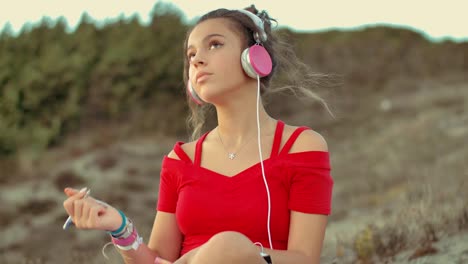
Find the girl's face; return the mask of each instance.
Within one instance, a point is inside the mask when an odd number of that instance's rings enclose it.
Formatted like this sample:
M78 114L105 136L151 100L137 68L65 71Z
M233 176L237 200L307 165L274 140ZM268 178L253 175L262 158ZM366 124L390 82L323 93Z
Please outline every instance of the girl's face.
M222 102L220 101L229 99L226 95L238 89L250 79L244 72L241 65L241 53L244 48L240 35L234 29L234 25L227 19L219 18L205 20L199 24L194 28L189 36L187 44L187 58L189 62L189 80L199 96L205 101L211 103Z

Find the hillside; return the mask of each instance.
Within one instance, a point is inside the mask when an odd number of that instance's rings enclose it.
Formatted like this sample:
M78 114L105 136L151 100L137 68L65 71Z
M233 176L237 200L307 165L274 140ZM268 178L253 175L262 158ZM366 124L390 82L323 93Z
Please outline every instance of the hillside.
M330 82L323 82L318 90L330 105L336 117L332 118L316 103L305 102L298 104L293 96L272 98L269 109L273 116L295 125L308 125L323 135L328 143L332 159L332 173L335 180L333 211L329 223L321 263L409 263L457 263L468 262L468 192L468 170L466 142L468 138L468 43L431 43L415 32L390 28L370 28L353 32L328 32L313 34L286 32L301 58L316 71L333 75ZM105 92L85 96L81 111L74 112L72 101L68 101L70 116L62 115L63 120L81 120L66 125L49 144L37 151L22 146L15 149L17 153L11 154L12 146L1 148L10 154L0 158L0 226L1 230L0 263L105 263L101 249L108 240L105 234L93 231L61 230L62 225L67 216L62 206L64 198L62 191L65 186L91 186L92 195L122 209L134 219L146 241L154 218L161 160L177 140L186 140L183 124L185 109L182 95L178 93L163 96L144 92L126 101L125 113L115 110L114 115L98 103L109 94ZM120 82L133 73L110 62L94 61L95 71L85 85L112 85L111 71ZM172 87L178 87L175 72L163 82ZM137 101L146 96L160 100L160 105ZM106 251L114 263L121 263L111 246ZM169 113L162 128L153 121ZM7 84L13 83L13 77L1 83L4 100ZM164 103L170 95L179 99L169 106ZM131 70L139 69L147 58L142 57ZM158 79L143 74L149 83L158 84ZM124 92L115 101L109 100L109 104L122 102L125 98ZM35 115L25 111L23 124ZM7 142L11 134L3 133L0 142ZM58 89L69 83L56 83ZM113 69L107 73L105 65ZM16 129L33 128L33 125Z

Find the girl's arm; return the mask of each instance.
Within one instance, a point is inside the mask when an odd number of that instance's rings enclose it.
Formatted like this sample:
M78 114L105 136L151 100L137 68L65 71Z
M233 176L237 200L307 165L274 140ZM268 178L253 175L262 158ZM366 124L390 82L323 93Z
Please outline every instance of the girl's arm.
M172 260L176 260L179 256L182 238L182 236L177 226L174 214L161 212L157 212L148 245L140 244L137 249L124 250L120 249L119 250L126 264L153 264L157 256ZM66 188L64 192L69 197L64 202L64 207L67 212L72 218L77 229L92 229L104 231L109 230L117 230L123 223L123 219L118 210L111 206L90 196L85 198L86 189L80 191L70 188Z
M126 264L140 264L144 263L153 264L156 257L158 257L169 260L174 261L179 257L182 240L182 236L176 223L175 215L171 213L167 213L158 211L156 215L149 241L147 245L141 244L137 251L133 250L119 250Z
M292 211L291 216L288 244L288 250L276 250L264 249L264 251L270 255L274 264L280 264L295 263L299 264L304 263L304 264L319 263L320 261L321 251L323 243L327 221L327 216L325 215L306 214L298 212Z

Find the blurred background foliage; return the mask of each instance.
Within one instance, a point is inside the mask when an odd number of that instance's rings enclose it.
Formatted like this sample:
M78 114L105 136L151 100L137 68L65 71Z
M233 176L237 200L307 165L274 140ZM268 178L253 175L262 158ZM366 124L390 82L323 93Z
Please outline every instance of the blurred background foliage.
M135 130L155 129L164 134L186 135L184 119L187 111L182 80L183 62L183 41L189 25L184 23L182 12L170 5L159 3L153 7L150 25L142 26L137 19L123 19L97 27L85 12L75 32L67 32L65 19L55 21L45 18L37 26L23 29L16 37L6 26L0 35L0 156L9 156L24 148L44 149L58 143L68 134L81 127L110 122L132 122ZM318 72L337 73L343 76L347 92L358 95L386 88L386 82L400 78L422 78L450 74L457 75L468 72L468 43L442 42L430 42L419 33L405 29L382 27L373 27L350 32L330 31L319 33L299 33L283 28L277 30L287 35L297 51L297 55Z

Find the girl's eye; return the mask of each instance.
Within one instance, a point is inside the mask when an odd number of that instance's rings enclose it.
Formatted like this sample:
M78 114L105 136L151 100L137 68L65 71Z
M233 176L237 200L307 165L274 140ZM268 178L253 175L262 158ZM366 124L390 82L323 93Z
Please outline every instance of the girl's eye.
M216 49L222 46L223 44L217 41L212 41L210 44L210 50L212 49Z
M192 52L187 54L187 57L189 60L193 59L194 55L195 57L195 53Z
M217 49L224 45L223 44L217 41L211 41L209 44L209 50L216 49ZM193 59L196 55L196 53L194 52L189 52L187 55L187 59L189 60L193 60Z

